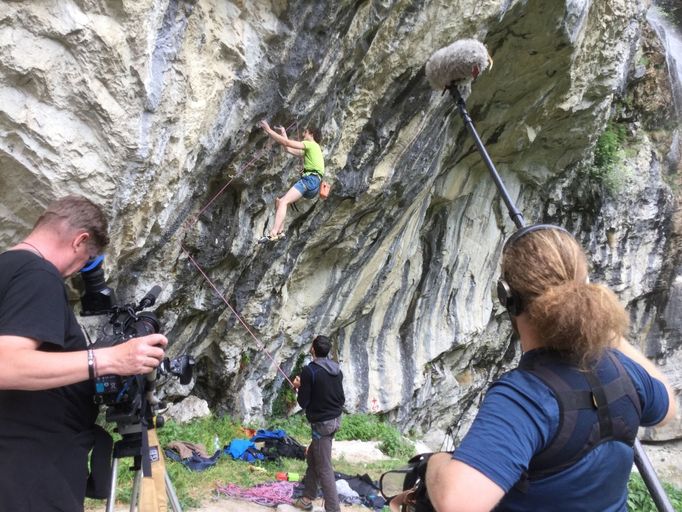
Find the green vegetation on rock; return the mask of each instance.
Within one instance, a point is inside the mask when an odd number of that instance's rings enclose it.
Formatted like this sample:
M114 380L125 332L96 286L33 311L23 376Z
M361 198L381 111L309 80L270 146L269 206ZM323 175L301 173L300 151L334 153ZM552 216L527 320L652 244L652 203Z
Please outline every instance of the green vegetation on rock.
M600 136L595 147L593 163L589 170L589 176L592 181L604 187L605 191L614 197L624 190L629 174L628 171L623 165L626 154L625 148L626 138L626 134L625 127L611 122Z

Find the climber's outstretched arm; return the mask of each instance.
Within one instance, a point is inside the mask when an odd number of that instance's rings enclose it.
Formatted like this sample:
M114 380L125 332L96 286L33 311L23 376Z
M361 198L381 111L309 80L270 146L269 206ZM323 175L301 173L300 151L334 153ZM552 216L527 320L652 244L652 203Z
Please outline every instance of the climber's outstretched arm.
M288 138L279 134L270 127L267 121L263 120L258 124L271 138L284 147L288 150L289 148L292 149L301 150L301 153L291 153L294 154L301 155L304 148L305 147L302 142Z
M300 149L296 149L286 146L284 146L285 151L293 155L298 156L303 156L304 152L304 151ZM274 128L278 131L281 136L288 140L289 140L285 128L281 126L277 126Z

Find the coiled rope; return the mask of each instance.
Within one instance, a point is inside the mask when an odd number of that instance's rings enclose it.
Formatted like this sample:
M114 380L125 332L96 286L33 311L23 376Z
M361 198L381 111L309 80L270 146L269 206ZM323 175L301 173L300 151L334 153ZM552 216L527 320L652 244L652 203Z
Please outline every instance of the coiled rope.
M296 484L292 482L273 482L260 484L250 488L243 488L235 484L229 483L225 485L217 485L216 492L233 498L237 498L258 504L271 507L275 507L280 504L289 504L293 503L293 494Z

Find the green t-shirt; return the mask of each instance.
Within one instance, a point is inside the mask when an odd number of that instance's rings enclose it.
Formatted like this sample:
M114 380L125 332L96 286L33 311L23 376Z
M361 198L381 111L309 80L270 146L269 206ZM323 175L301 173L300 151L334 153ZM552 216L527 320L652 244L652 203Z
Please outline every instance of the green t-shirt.
M324 161L322 151L320 147L316 142L306 140L302 141L304 147L304 171L316 171L323 175L324 173Z

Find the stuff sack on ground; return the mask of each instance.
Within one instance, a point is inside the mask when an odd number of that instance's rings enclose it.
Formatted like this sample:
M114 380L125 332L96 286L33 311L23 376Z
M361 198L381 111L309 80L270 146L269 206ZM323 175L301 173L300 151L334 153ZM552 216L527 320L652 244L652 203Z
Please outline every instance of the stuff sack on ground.
M361 499L364 506L377 510L381 510L386 504L386 500L382 497L378 483L372 480L368 474L352 476L337 472L335 475L335 480L346 480L349 486L353 491L357 492Z
M219 450L209 457L203 445L184 441L174 441L168 444L164 451L165 455L170 459L181 463L190 470L197 471L202 471L215 465L220 457L222 452Z
M232 456L236 460L242 460L251 463L261 460L265 460L265 455L258 450L254 442L244 439L233 439L225 449L225 452Z

